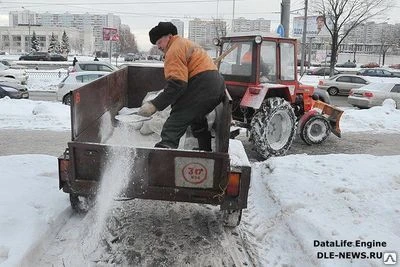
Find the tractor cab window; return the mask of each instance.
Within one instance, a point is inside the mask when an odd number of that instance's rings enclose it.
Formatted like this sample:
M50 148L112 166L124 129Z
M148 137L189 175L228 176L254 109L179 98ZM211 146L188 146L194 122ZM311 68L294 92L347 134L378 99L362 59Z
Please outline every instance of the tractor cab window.
M276 44L275 42L267 41L263 41L262 46L261 44L260 61L260 81L263 82L275 82L276 80Z
M281 43L280 46L280 50L281 68L280 72L282 81L291 81L295 80L295 73L296 69L295 60L294 54L295 56L295 51L294 44L290 43Z
M227 53L220 62L220 66L219 70L222 75L227 75L237 77L232 79L234 80L246 82L249 82L252 75L253 61L253 42L237 42L233 43L225 43L223 46L222 53Z

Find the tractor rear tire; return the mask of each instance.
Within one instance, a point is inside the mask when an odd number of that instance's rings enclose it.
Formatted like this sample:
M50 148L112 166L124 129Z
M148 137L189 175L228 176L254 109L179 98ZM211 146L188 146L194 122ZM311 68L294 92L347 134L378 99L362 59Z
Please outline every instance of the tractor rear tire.
M309 118L300 128L300 136L303 141L307 144L309 145L320 144L326 140L330 134L331 130L328 120L323 116L318 114L319 115L314 115Z
M296 134L296 118L293 109L290 104L290 103L283 99L278 97L273 97L265 100L260 108L253 117L251 123L250 139L253 143L258 154L259 154L266 159L272 156L280 156L285 154L290 147Z

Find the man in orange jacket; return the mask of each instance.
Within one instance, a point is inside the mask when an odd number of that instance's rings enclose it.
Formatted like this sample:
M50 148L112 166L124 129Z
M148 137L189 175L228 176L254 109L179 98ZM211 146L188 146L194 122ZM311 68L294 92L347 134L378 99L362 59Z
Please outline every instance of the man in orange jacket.
M138 115L150 116L158 110L162 110L171 104L171 112L163 127L161 134L161 140L155 147L172 148L177 148L181 137L185 134L187 127L191 126L193 134L198 140L199 150L211 151L211 136L208 126L206 115L212 111L223 99L225 90L225 84L212 59L205 50L193 42L177 35L177 28L170 22L161 22L149 31L149 35L151 43L156 45L164 54L164 74L167 81L167 84L163 91L154 99L143 104L139 111Z

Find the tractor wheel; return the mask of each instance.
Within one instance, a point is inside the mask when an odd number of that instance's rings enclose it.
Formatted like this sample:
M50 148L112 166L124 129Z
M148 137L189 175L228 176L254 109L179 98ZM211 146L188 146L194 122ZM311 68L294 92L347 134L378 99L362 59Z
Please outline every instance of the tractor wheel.
M338 94L339 92L338 88L334 87L331 87L327 89L328 94L332 96L334 96Z
M240 210L223 210L223 218L224 226L231 227L235 227L239 225L241 220L242 213L242 209L238 209Z
M70 203L73 210L78 213L87 213L94 203L94 197L92 196L82 196L72 193L70 193Z
M323 116L318 114L318 115L311 116L300 128L300 136L303 141L308 145L319 144L326 140L328 137L331 131L329 123L327 119Z
M280 156L285 154L290 147L295 136L296 130L296 117L290 103L281 98L274 97L266 99L260 108L253 117L251 123L250 139L253 143L257 152L265 159L271 156Z

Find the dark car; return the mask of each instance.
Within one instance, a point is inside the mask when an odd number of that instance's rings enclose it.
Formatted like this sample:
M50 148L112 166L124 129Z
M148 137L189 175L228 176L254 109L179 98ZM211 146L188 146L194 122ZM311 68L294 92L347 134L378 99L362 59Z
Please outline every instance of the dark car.
M50 60L53 61L67 61L67 58L60 54L54 53L55 54L50 54Z
M51 59L50 54L47 52L32 52L26 55L22 55L19 59L20 60L39 61L50 61Z
M348 61L349 62L339 63L341 64L336 64L336 67L349 68L355 68L357 66L356 63L355 63Z
M359 70L357 73L357 75L367 76L380 77L400 77L400 73L394 72L389 71L389 70L377 68L372 68L374 69L367 69Z
M27 99L29 98L29 93L26 87L27 86L20 85L20 84L2 81L0 83L0 98L6 97L7 96L11 98L18 99L22 99L20 98Z
M308 70L307 71L307 75L313 75L324 76L328 76L330 73L330 68L328 67L318 67L320 68L315 68ZM334 69L334 75L340 74L340 71Z
M310 63L309 62L305 60L304 62L304 66L310 66ZM297 66L301 66L301 59L297 59Z

